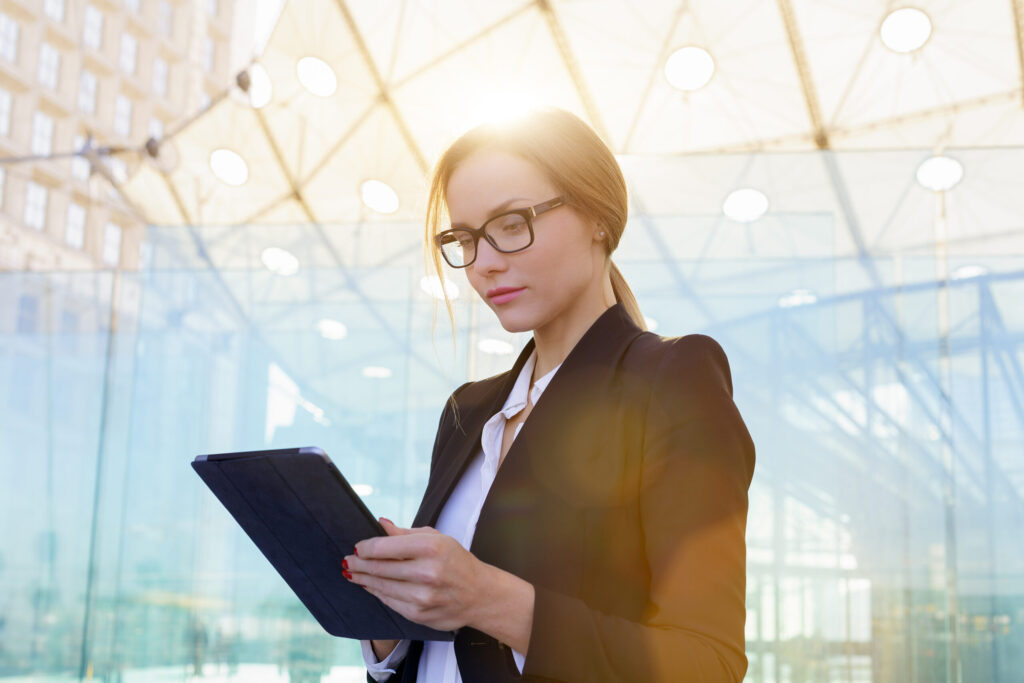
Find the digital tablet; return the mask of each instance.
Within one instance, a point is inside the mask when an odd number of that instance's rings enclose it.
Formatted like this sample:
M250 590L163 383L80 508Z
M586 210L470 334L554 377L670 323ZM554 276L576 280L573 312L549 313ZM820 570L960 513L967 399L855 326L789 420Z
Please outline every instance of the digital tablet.
M315 447L198 455L191 465L324 629L333 636L360 639L454 640L455 633L436 630L406 619L363 588L342 577L342 557L352 554L357 541L387 534L322 449Z

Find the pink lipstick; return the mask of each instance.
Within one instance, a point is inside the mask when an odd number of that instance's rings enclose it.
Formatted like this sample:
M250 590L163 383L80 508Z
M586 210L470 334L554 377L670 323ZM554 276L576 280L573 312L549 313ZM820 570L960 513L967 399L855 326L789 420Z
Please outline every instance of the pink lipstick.
M525 290L525 288L519 288L502 287L493 289L487 291L486 295L494 304L501 304L509 302L515 298Z

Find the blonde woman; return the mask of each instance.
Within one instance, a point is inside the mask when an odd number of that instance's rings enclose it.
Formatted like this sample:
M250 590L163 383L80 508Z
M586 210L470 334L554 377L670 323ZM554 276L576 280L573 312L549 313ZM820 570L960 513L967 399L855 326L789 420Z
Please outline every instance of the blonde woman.
M627 190L615 157L589 126L569 112L549 107L508 124L479 126L463 135L442 156L434 172L428 205L427 238L435 268L464 268L470 284L509 332L533 332L510 371L458 387L440 417L426 491L411 529L382 520L390 536L363 540L345 560L344 574L412 621L458 633L455 641L363 641L369 680L431 683L527 681L741 681L747 668L744 646L747 493L754 467L754 446L734 402L728 360L717 342L701 334L667 338L648 332L634 296L611 259L627 221Z

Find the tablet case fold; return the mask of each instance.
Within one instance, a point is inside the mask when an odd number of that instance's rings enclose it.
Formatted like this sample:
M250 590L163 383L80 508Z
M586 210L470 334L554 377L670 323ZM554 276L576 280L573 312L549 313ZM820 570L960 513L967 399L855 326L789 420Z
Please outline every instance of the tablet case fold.
M194 469L321 625L332 636L360 639L453 640L456 633L436 630L408 620L366 590L342 577L342 558L353 553L355 542L386 533L324 452L316 447L303 448L201 455L191 462Z

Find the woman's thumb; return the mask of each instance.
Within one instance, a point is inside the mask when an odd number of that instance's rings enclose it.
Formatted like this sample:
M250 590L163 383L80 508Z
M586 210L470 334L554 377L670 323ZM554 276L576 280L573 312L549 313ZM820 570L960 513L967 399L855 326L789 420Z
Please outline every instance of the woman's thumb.
M380 517L379 520L382 525L389 536L402 535L412 532L410 530L401 528L396 525L389 519L385 517Z

